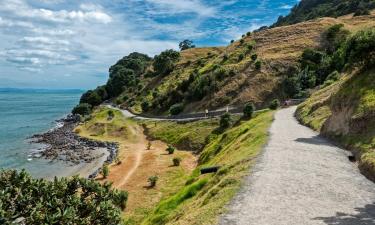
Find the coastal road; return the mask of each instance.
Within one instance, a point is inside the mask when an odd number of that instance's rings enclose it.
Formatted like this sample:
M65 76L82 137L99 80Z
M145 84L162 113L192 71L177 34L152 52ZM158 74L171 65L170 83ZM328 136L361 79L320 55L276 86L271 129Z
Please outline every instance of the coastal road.
M294 117L295 107L279 110L275 115L275 120L270 129L270 139L252 173L247 178L241 191L228 206L228 212L220 218L219 225L375 225L375 184L365 178L358 170L356 164L349 162L346 151L335 146L312 130L299 124Z

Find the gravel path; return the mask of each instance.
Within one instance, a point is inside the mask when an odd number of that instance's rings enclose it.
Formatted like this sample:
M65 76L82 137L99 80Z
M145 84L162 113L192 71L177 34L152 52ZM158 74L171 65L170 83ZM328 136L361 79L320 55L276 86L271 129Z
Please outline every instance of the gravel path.
M287 109L283 109L276 113L274 122L270 130L271 138L256 166L252 175L247 178L243 188L228 207L229 212L220 219L219 225L308 225L312 224L345 225L375 225L375 184L368 180L359 173L356 164L350 163L347 157L347 152L331 144L325 139L319 136L310 129L299 124L293 115L297 107L292 107Z

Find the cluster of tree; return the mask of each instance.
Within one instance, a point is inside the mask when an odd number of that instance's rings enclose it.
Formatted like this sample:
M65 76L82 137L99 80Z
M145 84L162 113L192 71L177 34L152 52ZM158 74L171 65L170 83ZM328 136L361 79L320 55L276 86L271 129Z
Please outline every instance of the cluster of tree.
M116 225L121 224L121 211L125 208L128 196L127 192L114 190L112 189L110 184L100 184L94 181L76 177L70 178L54 179L54 181L48 181L41 179L34 179L24 171L19 172L14 170L2 170L0 174L0 224L68 224L99 225L103 224L112 225Z
M305 90L321 85L326 85L330 84L339 78L339 73L349 66L354 64L361 67L365 67L374 66L375 58L375 29L364 30L360 31L353 35L350 35L349 31L345 30L342 24L331 26L325 33L325 42L322 50L306 49L302 55L299 68L290 68L288 72L288 77L284 82L284 88L286 93L291 97L304 97L306 94Z
M174 69L175 64L178 60L180 57L180 53L171 49L169 50L167 50L156 56L155 57L153 62L153 66L155 73L155 75L159 75L163 76L167 75L173 71Z
M280 26L289 25L309 20L322 17L336 17L353 13L355 13L355 16L364 15L369 14L369 10L375 9L375 0L302 0L297 5L293 7L290 14L284 17L280 16L277 22L270 27L275 27Z
M135 87L140 83L140 77L145 71L148 66L149 66L152 59L146 55L139 53L135 52L124 57L120 60L114 65L110 67L109 72L109 78L107 84L99 87L93 90L88 91L82 95L80 100L80 104L73 109L72 113L76 114L85 115L90 113L92 108L111 98L116 97L122 93L126 88Z
M183 51L191 48L195 48L195 44L194 46L193 41L189 40L185 40L181 42L180 41L179 46L180 50Z

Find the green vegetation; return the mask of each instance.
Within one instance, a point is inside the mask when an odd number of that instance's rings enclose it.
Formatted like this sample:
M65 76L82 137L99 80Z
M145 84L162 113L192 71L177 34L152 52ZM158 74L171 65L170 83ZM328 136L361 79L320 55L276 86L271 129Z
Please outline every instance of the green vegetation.
M101 173L104 179L106 179L109 175L109 168L107 164L104 164L101 170Z
M173 159L173 165L175 166L179 166L182 160L180 157L176 157L174 158Z
M231 119L231 115L232 114L226 113L220 117L220 129L225 129L231 126L232 118Z
M155 56L153 64L154 69L156 74L164 76L169 74L169 73L173 71L174 67L175 62L176 63L180 56L180 53L173 50L166 50L159 55Z
M74 114L78 114L82 116L89 115L92 111L92 106L90 104L86 103L80 103L80 104L73 108L72 113Z
M157 182L159 178L158 176L152 176L148 178L148 181L150 185L150 187L153 187L151 188L155 187Z
M198 224L202 225L215 224L218 216L224 210L223 206L231 199L238 190L244 176L248 174L249 168L267 140L267 131L272 121L273 113L271 111L256 114L252 120L244 121L238 121L235 126L221 134L210 135L208 143L202 152L199 161L199 167L192 172L191 176L187 179L185 187L178 191L173 195L161 201L157 206L147 217L142 224L145 225L151 224L155 225L162 224ZM199 175L199 169L204 167L221 164L222 168L215 174Z
M145 122L144 126L145 126L147 134L153 138L161 140L174 146L180 149L186 150L201 151L205 145L208 137L212 131L216 129L219 125L218 119L210 119L206 120L198 121L187 123L182 123L162 121L156 121L158 122L151 121Z
M245 104L243 112L245 118L252 118L252 116L255 110L255 107L253 103L248 103L246 104Z
M166 150L168 153L169 154L173 154L175 152L175 148L172 146L168 146Z
M121 224L121 209L125 208L128 195L123 191L112 190L111 185L106 183L102 185L94 181L76 177L70 178L54 179L54 181L48 181L40 179L34 179L24 171L19 172L12 170L2 171L0 173L0 224L14 224L14 220L21 219L21 223L30 224L80 224L84 225L101 224L116 225Z
M273 100L270 104L269 107L271 110L275 110L279 108L280 106L280 101L277 99Z
M185 40L181 42L180 41L179 46L180 50L183 51L191 48L195 48L195 45L193 45L193 41L189 40Z
M317 18L324 17L337 17L353 13L355 13L355 16L368 15L370 10L375 8L375 0L303 0L293 8L290 14L284 17L280 16L277 22L270 27L284 26L297 23Z

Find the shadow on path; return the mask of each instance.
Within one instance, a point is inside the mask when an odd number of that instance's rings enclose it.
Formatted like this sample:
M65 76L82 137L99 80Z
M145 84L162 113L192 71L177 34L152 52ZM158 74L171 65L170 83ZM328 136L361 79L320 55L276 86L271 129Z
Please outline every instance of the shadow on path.
M298 138L294 140L294 141L307 144L320 145L332 147L334 147L336 146L330 143L322 137L318 135L310 138Z
M338 212L337 211L336 216L328 217L319 217L312 219L315 220L320 220L327 224L328 225L375 225L375 201L374 203L366 205L362 208L355 208L357 214L347 214Z

